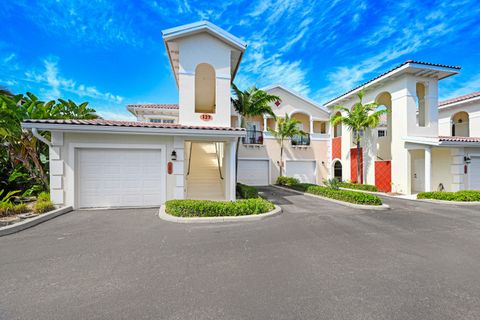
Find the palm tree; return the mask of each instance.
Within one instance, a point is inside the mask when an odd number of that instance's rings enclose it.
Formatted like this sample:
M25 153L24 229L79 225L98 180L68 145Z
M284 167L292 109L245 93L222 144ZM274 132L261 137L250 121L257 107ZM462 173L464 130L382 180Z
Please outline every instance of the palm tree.
M263 90L259 89L255 86L253 86L246 90L242 91L234 84L232 84L233 96L231 100L233 106L240 118L240 127L245 128L245 118L250 117L258 116L266 114L276 118L269 104L282 100L278 96L272 95ZM236 182L238 175L238 154L240 139L238 139L236 149Z
M360 148L362 136L361 133L368 129L377 127L380 121L380 116L389 112L385 109L378 109L379 105L375 102L367 104L363 104L364 88L357 93L359 101L350 109L340 105L333 107L333 110L337 110L341 113L336 113L331 117L330 121L333 126L340 124L340 123L346 126L353 134L357 152L357 178L363 185L363 178L361 174L361 169Z
M268 131L272 133L272 134L277 140L280 144L280 176L283 176L283 161L284 141L298 135L306 135L306 133L300 129L299 129L298 125L302 122L294 118L289 117L288 114L285 114L285 117L280 119L277 124L277 130L272 129L268 128Z

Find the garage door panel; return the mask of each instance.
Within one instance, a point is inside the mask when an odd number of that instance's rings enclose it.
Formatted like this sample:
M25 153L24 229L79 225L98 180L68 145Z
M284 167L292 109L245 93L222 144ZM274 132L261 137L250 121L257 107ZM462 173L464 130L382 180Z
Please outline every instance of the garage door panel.
M239 182L247 185L258 186L264 186L270 184L269 177L269 160L251 160L243 159L239 160L238 167L238 178Z
M109 207L162 205L165 187L164 170L162 166L161 150L125 149L79 149L78 154L78 198L80 207Z
M469 171L469 189L476 190L480 190L480 157L471 157L471 162L468 169Z
M300 182L305 183L316 183L316 161L286 161L286 176L297 178Z

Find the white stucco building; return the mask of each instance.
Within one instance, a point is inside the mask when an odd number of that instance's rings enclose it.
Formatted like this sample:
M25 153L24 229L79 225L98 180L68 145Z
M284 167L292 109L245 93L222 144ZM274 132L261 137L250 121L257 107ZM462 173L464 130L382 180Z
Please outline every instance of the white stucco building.
M276 126L275 119L266 115L245 119L246 129L239 128L240 118L231 105L231 85L239 68L246 44L235 36L205 20L163 31L163 37L179 95L178 104L131 104L126 107L138 121L80 120L27 120L22 125L37 135L40 130L51 131L51 142L39 137L50 146L50 180L52 201L59 205L70 205L75 208L157 206L170 199L194 199L235 200L236 146L240 138L238 154L238 181L252 185L266 185L274 183L279 174L280 160L280 146L267 130ZM364 102L376 102L390 111L378 128L363 133L361 154L364 182L377 185L381 190L407 194L428 190L443 190L480 189L480 92L438 103L439 81L459 73L459 67L442 65L409 60L321 106L317 103L281 85L272 85L262 89L280 97L280 101L271 105L277 119L288 115L299 120L301 129L309 134L285 142L285 175L296 177L304 182L321 184L324 179L333 177L356 181L356 150L352 141L352 133L342 126L331 127L329 121L334 105L353 107L360 90L365 89Z

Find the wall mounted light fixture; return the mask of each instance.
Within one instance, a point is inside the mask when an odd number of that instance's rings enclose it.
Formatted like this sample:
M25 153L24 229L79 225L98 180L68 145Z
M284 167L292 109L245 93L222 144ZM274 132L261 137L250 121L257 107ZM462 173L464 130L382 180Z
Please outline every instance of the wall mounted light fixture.
M171 154L171 160L173 161L177 160L177 154L175 150L173 150Z

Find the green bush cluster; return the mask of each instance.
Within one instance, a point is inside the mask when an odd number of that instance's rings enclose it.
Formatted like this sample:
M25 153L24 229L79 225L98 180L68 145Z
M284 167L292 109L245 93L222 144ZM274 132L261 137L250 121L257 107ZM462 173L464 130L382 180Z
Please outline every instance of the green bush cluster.
M367 184L360 184L344 182L339 182L339 186L343 188L353 189L360 190L376 192L378 192L378 190L376 186Z
M255 187L247 185L241 184L242 183L237 183L236 188L236 190L241 197L242 199L259 198L258 191Z
M22 203L18 204L15 204L10 202L6 203L0 203L0 217L5 217L17 214L25 213L29 211L29 210L26 204Z
M471 202L472 201L480 201L480 190L460 190L462 191L452 192L421 192L417 194L417 199L431 199L449 201Z
M40 214L40 213L44 213L50 211L54 209L54 206L50 199L50 197L49 193L43 192L38 195L36 204L35 204L33 208L34 212Z
M382 201L378 196L366 193L338 189L334 189L327 187L320 186L313 184L304 183L300 183L289 187L298 191L299 191L326 197L337 200L356 204L365 205L382 205Z
M246 199L234 201L221 201L199 200L170 200L165 203L166 212L171 215L179 217L207 217L230 216L235 216L254 215L268 212L274 209L274 205L270 202L261 198L253 198L251 199Z
M286 186L291 186L295 185L299 183L299 180L293 177L281 176L279 176L276 181L276 184Z

